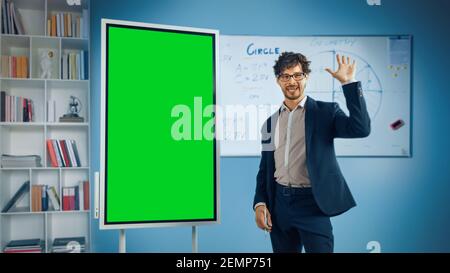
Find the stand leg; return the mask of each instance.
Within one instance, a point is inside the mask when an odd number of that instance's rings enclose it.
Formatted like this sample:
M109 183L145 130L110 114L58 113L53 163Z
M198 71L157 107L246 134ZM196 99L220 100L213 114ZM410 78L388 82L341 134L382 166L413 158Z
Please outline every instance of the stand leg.
M120 229L119 240L119 253L126 253L126 240L125 229Z
M198 253L198 235L197 226L192 226L192 252L194 253Z

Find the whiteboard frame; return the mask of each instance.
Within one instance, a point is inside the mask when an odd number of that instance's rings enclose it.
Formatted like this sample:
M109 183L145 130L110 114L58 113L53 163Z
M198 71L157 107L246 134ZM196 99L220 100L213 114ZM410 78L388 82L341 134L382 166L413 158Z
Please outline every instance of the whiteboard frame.
M107 43L106 38L107 25L110 24L139 27L191 32L195 32L203 34L210 34L214 35L215 43L215 71L214 92L213 96L215 101L214 108L215 113L217 109L217 94L219 93L220 81L220 67L219 60L220 56L219 47L219 30L199 28L186 27L148 23L101 18L101 23L101 109L100 125L101 123L100 134L100 204L99 227L103 230L141 228L169 227L186 226L194 226L212 224L220 224L220 146L220 142L215 133L215 171L215 204L216 212L215 210L216 219L209 221L183 221L163 222L121 223L116 224L112 223L106 224L105 213L105 196L106 146L106 63L106 47ZM215 128L217 128L217 119L215 116Z

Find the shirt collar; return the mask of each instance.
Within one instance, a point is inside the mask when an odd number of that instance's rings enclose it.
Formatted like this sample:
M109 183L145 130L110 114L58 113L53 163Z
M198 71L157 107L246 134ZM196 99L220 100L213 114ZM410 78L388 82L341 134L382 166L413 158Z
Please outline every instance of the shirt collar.
M307 96L304 96L304 97L292 111L296 110L299 106L302 108L304 108L307 98ZM283 102L281 106L280 112L281 110L281 112L287 110L288 110L288 109L284 102Z

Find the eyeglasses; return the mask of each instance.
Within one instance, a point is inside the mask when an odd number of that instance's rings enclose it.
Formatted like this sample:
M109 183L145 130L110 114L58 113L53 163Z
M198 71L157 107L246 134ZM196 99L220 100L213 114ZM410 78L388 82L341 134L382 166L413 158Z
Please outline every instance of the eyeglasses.
M289 81L291 77L296 81L300 81L306 78L306 73L302 72L300 73L296 73L292 75L286 74L281 74L279 77L279 79L283 82L287 82Z

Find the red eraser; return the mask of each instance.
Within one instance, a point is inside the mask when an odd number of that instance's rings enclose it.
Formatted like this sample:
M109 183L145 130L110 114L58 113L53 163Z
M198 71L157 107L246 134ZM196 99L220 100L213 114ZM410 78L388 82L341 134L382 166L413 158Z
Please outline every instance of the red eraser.
M406 124L404 122L402 119L400 119L396 121L391 124L390 125L391 129L396 130L397 130Z

